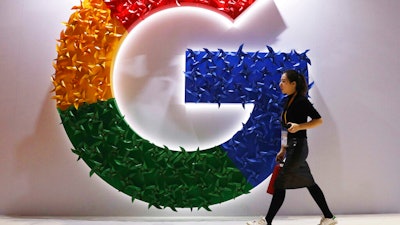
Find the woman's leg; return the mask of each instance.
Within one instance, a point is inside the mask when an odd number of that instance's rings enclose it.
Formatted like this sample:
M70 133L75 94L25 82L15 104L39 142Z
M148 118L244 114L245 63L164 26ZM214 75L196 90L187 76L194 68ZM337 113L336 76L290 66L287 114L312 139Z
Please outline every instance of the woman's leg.
M325 218L333 218L333 215L330 210L327 204L326 200L322 191L318 185L316 183L315 185L308 187L307 187L311 195L321 210Z
M270 206L267 214L265 218L267 222L268 225L271 225L273 219L279 210L283 203L285 198L286 190L284 189L276 189L272 198Z

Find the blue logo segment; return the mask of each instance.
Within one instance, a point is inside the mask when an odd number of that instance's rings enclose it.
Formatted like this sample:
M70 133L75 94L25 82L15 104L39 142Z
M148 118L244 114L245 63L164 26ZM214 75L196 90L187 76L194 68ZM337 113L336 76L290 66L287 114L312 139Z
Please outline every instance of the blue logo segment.
M280 148L280 131L281 127L280 120L282 100L283 96L279 88L279 84L282 72L289 69L294 69L305 75L308 81L308 72L307 65L311 63L305 52L299 53L293 50L289 53L275 52L271 47L267 46L268 52L244 52L242 44L236 52L226 52L221 49L212 52L204 47L204 51L195 51L191 49L186 50L185 93L185 102L200 103L214 103L219 105L223 103L236 103L244 106L250 103L254 104L254 108L247 123L235 135L220 146L246 178L248 182L254 186L258 185L270 175L275 164L275 157Z

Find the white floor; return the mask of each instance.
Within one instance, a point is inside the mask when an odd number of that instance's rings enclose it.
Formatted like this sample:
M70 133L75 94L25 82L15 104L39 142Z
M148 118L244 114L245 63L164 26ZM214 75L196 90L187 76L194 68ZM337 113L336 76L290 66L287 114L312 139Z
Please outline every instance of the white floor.
M248 218L240 217L234 218L230 217L228 218L224 217L202 218L197 217L193 218L148 218L126 217L70 217L66 218L56 217L18 217L0 216L0 225L245 225L246 221L253 218ZM378 215L348 215L338 216L339 225L400 225L400 214L380 214ZM307 216L285 217L280 216L274 220L274 225L318 225L320 218L317 216Z

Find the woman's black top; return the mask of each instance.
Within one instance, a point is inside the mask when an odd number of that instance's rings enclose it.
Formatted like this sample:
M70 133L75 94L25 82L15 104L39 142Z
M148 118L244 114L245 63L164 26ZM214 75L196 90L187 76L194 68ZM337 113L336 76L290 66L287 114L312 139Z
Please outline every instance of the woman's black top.
M288 108L288 103L293 96L294 95L290 95L286 97L286 102L284 108L284 112L282 115L282 119L283 123L288 122L286 123L291 122L299 124L307 122L309 117L313 119L317 119L321 118L320 114L318 112L313 106L311 102L307 99L307 97L300 95L295 95L295 97L292 103L291 103ZM288 133L288 138L306 138L307 136L306 130L301 130L295 133ZM285 110L286 112L286 122L283 115L285 115Z
M288 133L288 144L286 154L286 159L283 167L279 172L275 182L275 190L280 189L292 189L305 187L309 187L316 184L312 175L306 159L309 151L308 147L306 130L302 130L295 133ZM290 122L301 124L307 122L309 117L313 119L321 118L321 116L305 96L295 95L292 103L288 106L290 100L293 95L287 97L282 117L283 122ZM285 116L287 120L285 121Z

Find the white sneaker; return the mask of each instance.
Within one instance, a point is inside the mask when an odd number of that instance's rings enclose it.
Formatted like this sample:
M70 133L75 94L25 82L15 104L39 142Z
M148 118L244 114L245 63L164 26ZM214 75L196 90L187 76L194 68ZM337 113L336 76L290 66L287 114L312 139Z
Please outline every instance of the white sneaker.
M334 225L338 223L338 221L337 221L335 216L332 218L326 218L322 217L322 218L319 225Z
M265 219L265 218L262 217L258 219L259 220L249 221L245 224L247 225L267 225L267 223Z

